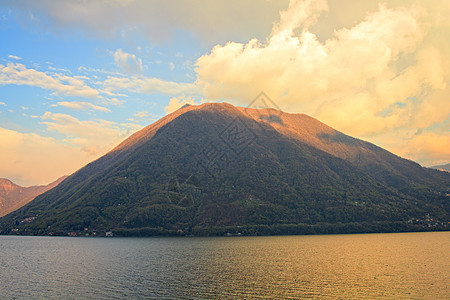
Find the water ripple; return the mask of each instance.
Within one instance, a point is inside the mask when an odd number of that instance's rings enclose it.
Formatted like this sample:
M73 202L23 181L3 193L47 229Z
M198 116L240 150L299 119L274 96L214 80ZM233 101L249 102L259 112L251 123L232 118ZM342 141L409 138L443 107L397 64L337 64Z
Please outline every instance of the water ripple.
M0 236L0 275L2 279L0 289L1 299L217 299L292 299L305 298L340 299L425 298L444 299L450 296L448 280L450 276L450 232L427 233L313 236L275 237L197 238L102 238L18 237Z

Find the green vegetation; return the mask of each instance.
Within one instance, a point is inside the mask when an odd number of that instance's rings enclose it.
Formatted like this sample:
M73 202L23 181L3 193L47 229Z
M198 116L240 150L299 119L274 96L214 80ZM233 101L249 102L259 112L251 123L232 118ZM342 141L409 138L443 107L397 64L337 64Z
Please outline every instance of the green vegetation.
M122 151L112 152L75 173L57 187L40 196L24 207L0 220L1 234L80 235L101 235L110 230L122 236L183 235L221 235L230 234L257 235L383 232L435 230L448 230L450 219L450 174L423 168L414 163L397 157L379 148L370 149L380 155L375 159L360 159L359 164L333 156L298 140L287 138L266 125L258 124L242 115L240 131L243 135L235 146L243 145L244 138L253 138L244 150L236 151L224 131L234 120L232 113L211 111L189 111L159 129L153 138Z

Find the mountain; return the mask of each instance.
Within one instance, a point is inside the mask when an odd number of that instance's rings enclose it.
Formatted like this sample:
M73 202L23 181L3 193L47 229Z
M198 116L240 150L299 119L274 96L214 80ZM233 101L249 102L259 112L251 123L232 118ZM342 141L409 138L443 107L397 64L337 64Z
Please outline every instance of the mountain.
M1 220L0 229L2 233L35 234L90 234L111 230L119 235L191 234L204 235L231 233L262 234L334 233L427 230L446 230L450 219L450 173L422 167L418 164L402 158L372 144L341 133L307 115L284 113L278 110L242 108L223 103L186 106L150 125L128 138L109 153L79 170L53 189L39 196L32 202Z
M17 210L31 201L37 196L53 188L63 181L68 176L64 176L47 185L24 187L15 184L8 179L0 178L0 217L2 217L13 211Z
M433 166L430 168L437 169L443 171L445 171L450 172L450 163L447 164L434 166Z

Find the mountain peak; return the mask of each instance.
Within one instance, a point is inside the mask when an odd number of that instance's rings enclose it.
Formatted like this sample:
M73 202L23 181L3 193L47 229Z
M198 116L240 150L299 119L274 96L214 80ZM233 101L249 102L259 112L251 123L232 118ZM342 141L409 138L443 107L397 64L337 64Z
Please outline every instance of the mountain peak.
M0 178L0 193L8 193L20 187L8 179L2 178Z
M137 132L132 135L116 147L109 153L115 154L137 146L151 139L161 127L171 122L178 117L188 112L193 111L212 111L233 112L235 115L237 111L237 108L230 104L226 103L216 103L205 103L197 105L185 105L173 112L169 114L157 121L149 125Z
M248 234L258 234L259 227L263 232L277 232L277 228L290 228L297 232L327 223L333 228L347 228L354 233L364 231L371 222L375 228L382 223L386 231L408 228L407 220L419 220L427 215L440 219L440 225L450 221L448 207L444 205L450 180L450 174L429 169L395 155L370 143L346 135L307 115L286 113L272 108L260 109L237 107L227 103L206 103L197 105L184 106L132 135L109 153L79 170L58 186L5 218L5 228L10 228L25 218L38 216L33 224L23 225L21 230L29 229L42 234L47 231L64 233L89 227L99 231L112 229L127 234L150 234L186 232L190 233L201 232L234 226L248 230Z
M0 217L1 217L13 211L18 209L34 199L37 196L54 187L69 176L63 176L55 181L47 185L43 185L26 187L19 186L8 179L0 178Z

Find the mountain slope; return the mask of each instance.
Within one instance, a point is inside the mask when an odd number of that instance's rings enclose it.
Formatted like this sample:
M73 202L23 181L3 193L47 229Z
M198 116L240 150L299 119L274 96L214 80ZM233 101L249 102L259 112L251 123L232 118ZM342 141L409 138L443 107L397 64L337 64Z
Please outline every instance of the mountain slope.
M241 111L247 114L256 120L272 120L270 123L273 128L284 135L311 145L332 155L343 159L351 163L379 180L385 184L392 186L398 189L403 193L409 194L413 196L421 195L427 197L433 196L428 193L430 187L437 190L448 184L447 177L432 169L423 168L418 164L412 161L406 160L370 143L346 135L324 124L313 118L303 114L290 114L272 109L258 110L247 108L240 108Z
M61 233L86 229L98 231L113 229L117 232L137 234L150 234L182 231L210 233L219 228L238 226L254 233L261 233L261 228L277 228L281 226L307 226L328 223L338 227L344 224L378 224L382 222L393 224L405 224L412 219L421 220L426 217L439 220L439 226L449 221L449 204L445 192L450 185L450 174L423 168L413 162L405 160L371 144L345 135L308 116L288 114L273 110L250 110L223 103L184 107L136 133L108 154L76 172L54 189L36 198L33 202L5 218L1 226L4 233L14 228L34 234ZM33 223L19 223L27 217L36 217Z
M31 201L37 196L53 188L63 181L67 176L64 176L47 185L24 187L15 184L8 179L0 178L0 217L2 217L13 211L14 211L25 205Z

